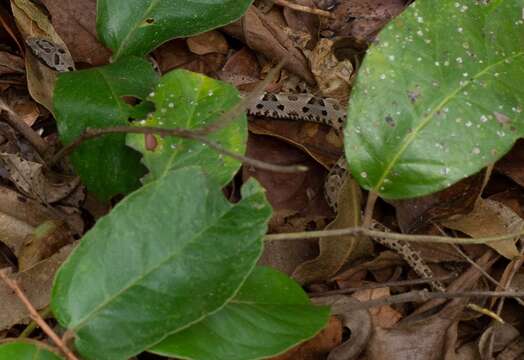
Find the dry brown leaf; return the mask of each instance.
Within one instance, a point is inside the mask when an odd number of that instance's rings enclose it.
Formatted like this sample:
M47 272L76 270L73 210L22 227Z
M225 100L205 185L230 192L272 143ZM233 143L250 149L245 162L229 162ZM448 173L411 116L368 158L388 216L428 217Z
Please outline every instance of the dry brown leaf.
M25 271L27 270L39 262L51 256L64 246L73 242L73 237L64 221L47 221L35 228L32 234L27 237L25 242L18 255L18 259L19 271Z
M40 0L46 7L52 15L51 20L54 27L69 49L75 62L80 62L95 66L103 65L107 63L111 54L110 50L106 48L97 40L96 29L96 0Z
M358 359L359 356L366 347L371 336L373 327L371 317L367 309L358 309L352 310L351 306L359 305L360 301L352 297L340 295L334 295L334 296L314 298L311 300L318 305L327 305L331 306L332 313L341 319L344 327L349 329L351 332L350 338L342 344L331 350L327 360L351 360Z
M353 71L353 66L350 60L338 60L334 53L334 41L327 39L321 39L316 45L314 49L309 56L311 66L311 70L314 75L322 95L328 97L334 98L343 104L347 103Z
M253 158L271 163L284 165L297 164L307 165L309 171L302 173L288 174L271 172L246 166L243 170L243 180L254 176L266 190L267 197L274 210L270 225L270 232L304 231L320 220L333 216L324 198L323 189L324 178L327 171L298 149L274 138L254 135L250 134L248 141L247 155ZM317 255L318 253L316 241L292 241L279 241L266 244L261 261L265 264L276 268L288 274L292 272L300 263Z
M520 331L510 324L506 323L502 324L496 322L487 328L482 334L480 338L478 346L478 350L482 357L483 358L489 358L489 352L490 342L493 341L493 352L497 353L503 350L509 345L516 339L520 337Z
M229 50L229 46L224 36L220 32L213 30L208 32L202 33L195 36L190 37L186 39L189 50L195 54L199 55L203 55L213 53L218 53L226 55Z
M250 49L246 46L229 57L218 75L221 80L231 83L241 91L250 91L258 84L260 77L260 67L256 57Z
M0 153L0 163L9 174L9 180L13 182L21 192L32 198L47 204L53 203L63 199L72 193L79 184L79 177L67 176L55 173L45 169L42 164L23 159L14 154Z
M499 354L497 355L496 360L522 360L524 357L524 338L520 337L512 342L513 343L509 344L507 348Z
M383 306L372 308L369 311L374 328L375 327L380 327L385 329L393 327L402 317L402 314L401 314L389 305L383 305ZM352 297L362 302L391 296L389 288L385 288L370 289L360 290L352 294Z
M31 234L35 227L49 220L62 220L66 221L70 229L76 234L81 234L83 231L83 222L78 212L68 213L64 212L65 209L46 207L36 201L6 187L0 186L0 231L1 235L10 234L13 229L15 237L11 238L5 237L1 239L17 254L24 242L27 235Z
M524 188L524 140L519 139L514 145L510 152L508 153L500 160L495 164L495 170L496 170L507 176Z
M372 252L373 246L370 239L366 238L358 239L352 236L341 236L339 237L328 237L320 238L319 243L319 256L312 260L307 261L299 265L293 273L293 277L301 284L305 284L313 282L326 280L338 272L345 263L351 260ZM357 183L353 179L349 178L344 183L339 192L338 203L338 213L334 221L327 226L326 230L360 226L360 214L361 192Z
M479 199L475 205L473 211L468 214L456 217L452 219L441 221L442 225L448 228L460 231L472 237L482 237L502 235L518 232L524 230L524 220L517 215L513 210L501 203L487 199ZM511 259L519 256L519 252L513 239L500 241L492 242L486 244L507 258Z
M49 305L51 290L55 272L72 250L74 246L70 245L63 248L57 253L51 257L41 262L24 272L20 272L9 276L18 282L19 286L24 292L33 306L38 310L42 309ZM0 304L2 304L2 311L0 311L0 330L9 328L17 324L28 323L30 319L26 308L8 286L4 282L0 282Z
M324 360L327 353L341 342L342 336L342 328L340 320L332 316L327 326L313 338L307 341L302 343L283 354L275 357L270 358L267 360Z
M11 74L22 74L25 72L23 59L19 57L4 51L0 51L0 76L3 76Z
M391 0L387 1L379 0L361 0L357 1L340 1L336 7L332 10L335 20L329 19L323 19L323 29L327 29L337 36L350 38L358 45L362 46L370 42L381 29L394 17L401 13L406 5L406 0Z
M255 51L263 54L274 61L275 63L285 58L287 61L284 67L288 70L300 76L310 84L314 84L315 80L309 69L308 62L302 53L296 48L294 43L283 29L284 25L282 19L273 11L267 14L264 14L252 5L247 11L242 19L223 28L224 31L230 35L239 39Z
M318 16L294 10L284 6L283 13L286 23L291 31L296 34L300 33L304 34L304 42L302 46L299 46L303 49L307 48L310 49L318 41L319 28L320 22ZM312 8L316 8L312 0L295 0L293 3Z
M38 7L28 0L11 0L13 12L18 28L24 39L35 37L44 37L61 46L68 52L66 45L55 30L45 13ZM25 56L28 89L33 99L41 104L52 112L52 102L54 86L56 79L56 72L40 62L28 49L26 49Z

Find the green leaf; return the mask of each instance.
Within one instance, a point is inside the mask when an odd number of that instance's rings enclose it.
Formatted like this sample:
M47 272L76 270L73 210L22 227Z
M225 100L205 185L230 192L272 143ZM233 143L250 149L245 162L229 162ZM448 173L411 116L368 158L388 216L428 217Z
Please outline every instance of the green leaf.
M523 0L495 0L486 5L476 0L417 0L400 16L395 19L380 33L376 44L371 47L360 70L349 108L348 123L345 132L345 152L353 174L363 187L374 191L384 198L405 198L425 195L445 188L502 157L524 133L524 86L524 22L522 18Z
M254 181L249 181L242 189L243 200L233 205L226 201L218 185L205 176L198 167L187 167L176 170L130 194L115 207L110 214L100 219L57 273L52 293L52 309L60 324L76 334L76 347L86 359L126 359L157 343L167 336L221 308L236 292L253 268L262 251L262 240L271 212L262 188Z
M253 0L98 0L97 5L97 29L100 40L108 47L113 50L113 56L115 60L128 55L144 55L161 44L173 38L189 36L216 28L227 24L239 18L246 10Z
M34 341L18 341L16 342L11 342L0 344L0 360L62 360L62 358L50 350L48 346Z
M312 305L300 286L288 277L272 268L257 267L248 278L236 296L221 310L188 328L174 334L155 346L150 351L165 356L198 360L246 360L263 358L283 352L294 345L313 336L326 325L329 315L329 308Z
M229 109L240 100L239 92L231 85L210 78L203 75L183 70L175 70L163 76L156 88L147 98L156 105L156 112L152 113L146 120L139 122L137 126L149 126L169 128L181 127L191 129L200 128L214 121L224 112ZM143 162L150 171L149 178L159 178L172 169L190 165L199 165L221 185L227 184L232 178L240 166L240 162L229 157L225 157L200 142L172 137L165 137L155 136L156 140L154 148L147 149L144 134L127 134L127 144L143 154ZM244 153L247 139L247 120L244 112L240 117L232 122L228 127L209 135L209 138L219 143L226 148L237 153Z
M159 80L150 63L142 59L131 57L118 63L86 70L60 74L55 88L54 99L54 108L61 140L65 144L71 143L87 128L101 128L119 125L127 125L134 108L123 100L123 96L132 96L143 100ZM100 198L105 200L116 194L132 191L140 185L139 178L144 174L145 170L139 161L140 155L125 145L125 134L112 134L96 139L87 141L72 154L71 159L75 169L89 190L95 192Z

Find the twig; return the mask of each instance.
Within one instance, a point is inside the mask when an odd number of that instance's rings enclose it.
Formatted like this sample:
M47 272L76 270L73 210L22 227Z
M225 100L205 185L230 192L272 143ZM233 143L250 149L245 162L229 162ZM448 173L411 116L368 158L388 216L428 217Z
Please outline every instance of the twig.
M371 284L355 288L346 288L334 290L325 291L321 292L308 293L308 297L322 297L334 295L345 294L354 292L362 290L366 290L384 288L388 287L409 286L430 283L436 281L443 281L451 279L456 277L456 273L451 275L445 275L437 277L432 277L420 279L405 280L397 281L392 281L383 283Z
M329 237L346 235L355 236L365 236L413 242L425 242L453 244L484 244L488 242L512 239L524 235L524 230L516 233L496 236L475 238L453 238L442 236L404 234L379 231L361 227L352 227L350 228L302 232L275 234L266 235L265 240L267 241L298 240L322 237Z
M270 70L265 78L249 93L245 95L243 99L230 109L222 114L217 120L200 129L193 130L194 133L198 135L206 135L226 127L238 118L240 114L245 114L247 109L264 93L266 88L276 76L277 74L287 62L287 57L285 57L275 67Z
M26 308L29 312L30 316L47 335L57 346L69 360L79 360L73 353L65 344L60 338L49 326L40 315L34 307L14 280L10 279L6 274L5 271L0 271L0 278L5 282L7 286L13 290L16 295Z
M396 295L379 298L363 302L360 304L351 304L333 305L338 308L331 310L334 312L344 312L362 309L366 309L388 305L410 302L424 302L433 299L446 299L465 298L472 297L476 298L497 297L524 297L524 291L515 292L511 291L507 292L489 291L474 291L452 292L431 292L424 290L418 290Z
M87 128L83 133L72 142L60 150L50 161L50 165L54 164L62 158L73 152L77 148L86 141L104 136L108 134L125 133L152 134L156 134L160 136L171 136L198 141L216 150L217 152L235 159L243 163L262 169L275 172L288 173L304 172L308 170L307 166L299 165L295 165L285 166L273 164L250 158L226 149L217 143L201 135L197 134L190 130L179 128L138 127L132 126L115 126L104 128Z
M5 111L7 115L5 118L8 124L24 136L35 149L41 157L45 159L47 154L48 146L46 142L29 126L22 120L19 117L7 103L2 99L0 99L0 111Z
M333 19L337 18L330 12L321 9L313 8L293 3L287 0L273 0L274 3L284 7L287 7L294 10L298 11L312 14Z

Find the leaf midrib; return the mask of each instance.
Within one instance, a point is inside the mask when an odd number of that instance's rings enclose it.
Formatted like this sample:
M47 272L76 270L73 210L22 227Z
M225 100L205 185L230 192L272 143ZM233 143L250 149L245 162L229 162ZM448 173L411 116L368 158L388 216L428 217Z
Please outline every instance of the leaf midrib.
M445 105L455 98L455 95L472 84L474 83L471 79L466 85L459 86L442 100L419 124L404 140L401 144L399 150L387 165L381 177L372 190L377 193L380 193L380 189L391 172L393 168L397 163L399 159L411 144L417 137L420 131L422 131L431 121L436 113L440 111ZM472 77L473 80L478 78L485 74L490 70L506 61L517 58L524 55L524 51L519 53L503 58L497 62L487 66Z

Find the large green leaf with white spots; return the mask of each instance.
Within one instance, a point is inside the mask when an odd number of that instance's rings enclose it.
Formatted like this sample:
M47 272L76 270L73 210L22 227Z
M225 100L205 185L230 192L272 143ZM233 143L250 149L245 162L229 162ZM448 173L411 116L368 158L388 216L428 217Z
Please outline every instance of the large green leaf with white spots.
M231 85L202 75L184 70L175 70L163 76L153 92L147 98L155 104L156 110L144 120L134 124L138 126L151 126L165 128L174 128L197 129L214 122L225 112L241 100L237 90ZM146 179L157 179L173 169L191 165L199 165L214 179L221 185L227 184L232 178L240 166L240 162L229 157L225 157L201 142L173 137L161 137L161 136L129 134L127 138L127 144L143 154L142 161L151 172ZM208 137L233 152L244 153L247 139L247 121L245 113L241 113L229 126L212 133Z
M380 33L375 44L371 46L359 72L350 103L345 136L345 152L353 174L362 186L377 193L384 198L405 198L425 195L445 188L502 157L524 133L524 25L523 15L524 0L493 0L489 2L474 0L417 0Z
M224 306L235 294L254 267L262 251L262 239L266 231L271 209L265 198L263 189L253 179L242 186L242 200L235 204L229 203L224 197L219 185L207 176L197 167L185 167L169 172L164 176L145 185L125 198L106 216L98 220L94 227L82 238L79 245L57 272L52 292L52 310L60 324L75 334L75 344L83 359L110 360L126 359L156 344L171 334L200 320Z
M115 60L130 55L143 55L172 38L192 35L225 25L239 18L246 10L253 0L97 0L97 28L100 39L107 46L113 50L113 56Z
M274 269L263 267L256 267L235 297L221 310L188 328L174 334L152 348L152 352L172 357L197 360L249 360L263 358L280 353L299 342L310 338L325 325L329 317L329 308L312 305L303 290L296 282Z

